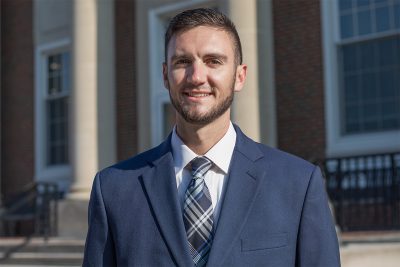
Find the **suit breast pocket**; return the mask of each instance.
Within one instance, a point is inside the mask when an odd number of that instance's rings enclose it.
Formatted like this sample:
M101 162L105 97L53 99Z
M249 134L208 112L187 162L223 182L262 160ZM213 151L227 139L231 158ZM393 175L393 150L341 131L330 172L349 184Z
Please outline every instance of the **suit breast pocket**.
M241 240L241 244L242 252L249 252L253 251L271 249L275 248L279 248L287 246L288 242L288 238L287 233L266 234L262 233L251 237L249 236L243 237Z

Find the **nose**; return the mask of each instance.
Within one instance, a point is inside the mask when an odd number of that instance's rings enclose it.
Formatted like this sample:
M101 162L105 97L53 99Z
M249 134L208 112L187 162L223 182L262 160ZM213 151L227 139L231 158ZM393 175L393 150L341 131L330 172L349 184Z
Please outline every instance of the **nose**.
M188 71L187 80L190 83L194 85L197 85L202 84L206 82L206 71L205 67L201 62L195 61L191 66Z

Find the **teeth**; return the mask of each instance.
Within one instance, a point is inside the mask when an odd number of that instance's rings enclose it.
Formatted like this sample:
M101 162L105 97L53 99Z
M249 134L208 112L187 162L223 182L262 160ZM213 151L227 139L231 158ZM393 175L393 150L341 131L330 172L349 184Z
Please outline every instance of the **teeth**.
M209 96L209 94L204 93L198 94L200 93L188 93L189 96L194 97L202 97Z

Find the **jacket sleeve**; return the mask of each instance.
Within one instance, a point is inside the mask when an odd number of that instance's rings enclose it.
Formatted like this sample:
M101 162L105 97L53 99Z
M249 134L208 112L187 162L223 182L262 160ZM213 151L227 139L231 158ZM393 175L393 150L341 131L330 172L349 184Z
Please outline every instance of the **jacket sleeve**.
M314 170L310 179L303 206L297 242L297 248L296 267L336 267L340 266L339 247L336 232L328 202L323 180L320 169L317 166Z
M85 246L83 265L85 267L89 267L116 266L113 240L110 232L107 215L102 193L100 180L100 173L98 173L94 180L89 203L88 218L88 222L89 226Z

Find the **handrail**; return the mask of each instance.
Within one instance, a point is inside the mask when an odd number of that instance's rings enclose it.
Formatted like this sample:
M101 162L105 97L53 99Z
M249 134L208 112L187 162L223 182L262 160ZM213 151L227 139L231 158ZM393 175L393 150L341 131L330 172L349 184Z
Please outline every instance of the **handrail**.
M57 232L57 203L59 195L57 184L48 182L34 182L28 184L18 193L10 197L4 201L0 213L0 219L5 225L12 224L14 227L17 222L28 220L34 220L35 224L34 234L42 236L46 238L50 235L55 235ZM13 235L18 233L7 233Z
M328 194L334 207L336 220L338 224L343 231L367 230L400 230L400 152L392 153L339 157L326 159L323 164L324 171L326 178L326 185Z

